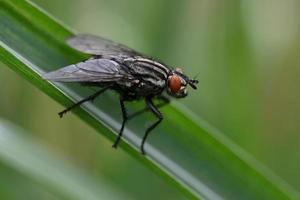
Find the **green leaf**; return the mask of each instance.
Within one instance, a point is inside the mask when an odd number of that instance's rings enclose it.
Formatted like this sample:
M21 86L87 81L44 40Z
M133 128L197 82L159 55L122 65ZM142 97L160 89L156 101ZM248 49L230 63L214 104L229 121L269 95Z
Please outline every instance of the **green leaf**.
M218 199L287 199L296 198L296 192L258 163L250 156L215 129L177 103L173 103L161 109L165 117L163 121L158 128L154 130L145 147L148 156L142 156L139 152L139 145L146 126L155 119L148 113L129 122L124 133L124 141L119 146L184 192L189 198ZM0 3L0 59L12 69L23 76L55 100L66 106L71 105L73 101L77 101L93 92L93 90L76 84L49 83L40 77L43 72L50 71L88 58L70 48L64 42L65 38L71 36L72 32L30 3L16 0L2 1ZM87 103L73 112L104 135L113 142L120 127L121 115L117 95L113 92L107 92L92 103ZM141 107L141 103L128 103L130 112Z

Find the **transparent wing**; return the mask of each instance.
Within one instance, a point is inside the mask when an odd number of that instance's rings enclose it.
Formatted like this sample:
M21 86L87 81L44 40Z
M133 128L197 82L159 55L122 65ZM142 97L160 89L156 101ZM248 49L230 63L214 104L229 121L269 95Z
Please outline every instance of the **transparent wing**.
M134 56L138 55L142 56L143 55L130 48L124 45L116 43L110 40L105 39L101 37L91 35L87 34L80 34L78 35L70 38L66 40L67 44L68 44L72 47L77 50L88 54L99 55L120 55Z
M131 80L133 78L130 74L126 74L119 64L117 62L107 59L94 59L81 62L76 64L70 65L52 72L46 73L43 76L44 79L49 80L61 82L109 82L118 81L123 79L127 80Z

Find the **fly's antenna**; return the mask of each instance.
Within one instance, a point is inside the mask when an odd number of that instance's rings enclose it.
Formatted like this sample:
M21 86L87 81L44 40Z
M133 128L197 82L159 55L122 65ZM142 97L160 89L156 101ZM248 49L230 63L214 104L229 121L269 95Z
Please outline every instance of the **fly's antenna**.
M193 89L197 89L196 83L197 85L199 81L195 79L190 79L189 78L188 83Z
M188 83L193 89L197 89L196 84L198 84L199 81L196 79L200 73L199 71L194 77L194 78L189 80Z

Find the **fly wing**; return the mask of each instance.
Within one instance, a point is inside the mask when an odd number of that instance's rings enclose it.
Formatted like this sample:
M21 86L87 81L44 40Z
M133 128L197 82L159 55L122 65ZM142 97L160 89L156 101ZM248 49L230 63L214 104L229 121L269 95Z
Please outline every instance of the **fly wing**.
M72 47L77 50L88 54L97 55L119 55L132 56L143 55L126 46L112 41L104 38L87 34L80 34L78 35L70 38L66 40L67 44L68 44Z
M82 62L76 64L70 65L52 72L46 73L43 76L44 79L49 80L61 82L100 82L98 83L105 82L113 82L122 80L126 80L128 81L134 78L129 74L125 73L121 66L117 62L107 59L93 59Z

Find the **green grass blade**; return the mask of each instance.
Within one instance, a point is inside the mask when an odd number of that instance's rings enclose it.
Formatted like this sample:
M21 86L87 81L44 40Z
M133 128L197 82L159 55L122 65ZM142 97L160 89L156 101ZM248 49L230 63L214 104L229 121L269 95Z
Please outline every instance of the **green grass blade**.
M165 106L161 111L166 115L164 121L151 135L145 148L148 156L144 157L137 151L147 123L155 119L149 114L139 117L129 122L124 134L125 141L119 146L174 184L191 198L221 199L291 199L296 194L287 185L270 173L265 170L242 151L214 129L210 127L204 122L178 106ZM72 34L69 30L42 12L30 3L16 0L0 1L0 59L12 69L27 79L57 101L66 106L92 93L91 89L83 87L77 84L63 84L47 82L40 77L41 73L59 68L83 60L85 56L65 46L64 39ZM87 103L81 108L74 110L76 114L106 137L113 141L120 127L120 113L118 97L114 92L108 92L100 97L93 103ZM131 103L129 111L141 106L139 103Z
M28 177L34 181L37 182L50 192L55 194L64 199L78 199L83 200L88 199L95 200L100 198L103 199L130 199L120 192L116 192L112 187L108 186L106 182L91 178L88 173L81 169L78 169L68 162L57 159L58 156L52 153L45 148L38 144L38 142L23 132L25 131L6 121L0 120L0 162Z

